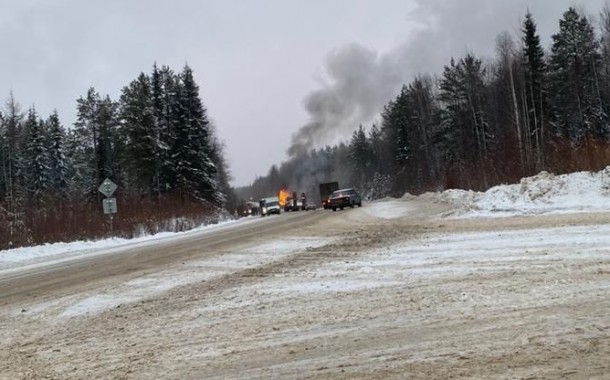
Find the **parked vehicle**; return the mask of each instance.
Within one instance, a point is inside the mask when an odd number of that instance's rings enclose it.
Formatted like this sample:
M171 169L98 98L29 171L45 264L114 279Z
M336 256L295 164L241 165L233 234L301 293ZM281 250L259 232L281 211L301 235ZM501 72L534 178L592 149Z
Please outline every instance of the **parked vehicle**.
M339 207L342 211L346 207L355 207L357 204L360 208L362 205L362 201L361 197L354 189L350 188L345 189L337 190L333 192L330 196L328 200L328 204L327 208L331 208L334 212Z
M312 203L308 203L305 207L306 212L307 211L312 210L316 210L317 208L317 206L316 205Z
M260 204L261 212L261 216L264 216L274 214L280 214L280 210L281 210L278 197L268 197L270 198L265 198L261 199Z
M291 196L288 197L285 204L284 209L285 212L292 211L297 211L301 210L302 206L301 202L298 198L297 193L298 192L294 191Z
M320 198L322 206L324 209L328 209L328 200L331 194L335 191L339 189L339 185L338 182L330 182L326 183L323 183L319 185L320 194Z

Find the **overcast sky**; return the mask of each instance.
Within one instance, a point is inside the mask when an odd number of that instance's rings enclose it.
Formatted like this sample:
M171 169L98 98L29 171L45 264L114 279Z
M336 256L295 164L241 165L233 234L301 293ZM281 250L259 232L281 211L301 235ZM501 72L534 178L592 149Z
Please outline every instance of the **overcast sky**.
M492 58L497 34L506 30L516 35L527 8L535 16L545 47L549 47L551 34L557 31L559 18L569 6L576 5L596 19L607 0L586 0L578 2L567 0L264 0L187 1L129 0L0 0L0 98L7 99L11 91L24 110L33 104L44 118L56 107L63 123L68 126L74 122L76 101L91 86L117 100L122 89L141 72L150 73L153 63L168 65L178 72L187 63L192 67L210 117L215 123L219 137L224 141L234 185L247 185L258 176L265 175L272 164L279 164L288 158L288 148L318 146L348 138L360 122L367 125L375 119L382 106L393 97L401 86L419 72L439 73L451 56L460 57L469 52Z

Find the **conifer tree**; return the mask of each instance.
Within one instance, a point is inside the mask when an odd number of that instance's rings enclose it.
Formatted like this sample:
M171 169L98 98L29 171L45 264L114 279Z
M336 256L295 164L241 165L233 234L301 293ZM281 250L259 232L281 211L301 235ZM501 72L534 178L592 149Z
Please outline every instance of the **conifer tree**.
M544 162L544 151L543 147L546 142L545 127L548 117L547 95L545 89L545 79L546 65L544 57L544 53L537 30L536 24L531 13L527 12L523 25L522 31L523 55L524 60L523 65L525 77L525 107L527 131L529 136L532 136L537 165L540 169Z
M507 32L502 32L496 39L496 49L498 58L495 63L494 80L491 84L491 91L493 95L489 102L491 106L494 121L503 137L508 142L516 141L516 146L519 153L519 160L514 163L520 166L531 161L532 150L527 120L522 116L524 112L523 105L519 100L519 95L524 92L520 90L523 86L520 79L524 76L521 67L512 36Z
M465 159L466 151L468 148L465 133L463 99L457 64L452 57L450 64L444 68L443 76L440 82L440 90L439 98L442 103L440 124L436 131L434 136L435 144L441 156L444 166L460 163Z
M48 163L48 153L45 144L45 138L42 123L37 118L37 113L33 107L28 111L28 116L24 126L27 138L23 163L24 171L24 177L29 204L35 207L39 211L43 206L44 200L49 184L48 176L49 170Z
M207 112L200 99L198 86L195 82L190 67L186 66L180 76L180 84L176 90L176 100L173 105L172 121L174 125L175 137L172 153L172 159L175 164L177 183L183 193L185 192L197 199L204 199L218 204L221 200L216 179L217 170L215 164L212 160L212 149L209 122L207 118Z
M406 161L410 158L412 149L411 145L410 130L409 124L410 120L410 111L408 107L408 88L404 85L399 95L385 107L382 116L382 128L386 141L390 144L389 148L393 153L393 167L402 167Z
M361 124L358 129L353 134L349 146L349 154L351 161L352 170L354 181L360 189L366 187L367 178L372 177L371 168L372 164L371 155L371 150L367 136Z
M456 64L452 59L450 66L446 66L441 83L441 98L445 103L443 121L444 125L441 131L445 147L451 159L467 159L472 162L481 162L487 158L490 152L490 145L493 141L494 137L488 122L484 107L486 86L484 82L485 70L480 60L469 54Z
M374 123L369 130L368 139L370 143L371 157L372 160L371 165L373 172L379 174L387 174L387 171L383 170L384 155L384 144L382 132L380 128Z
M158 182L159 170L158 133L154 115L153 100L150 79L142 72L137 79L131 82L129 86L124 88L121 97L121 134L124 138L121 162L126 174L126 182L137 195L150 195Z
M153 71L150 80L151 103L152 107L156 156L155 159L155 175L152 192L159 197L163 192L168 191L171 187L171 180L170 149L171 134L170 133L169 110L170 100L169 102L170 91L173 86L170 81L173 74L169 73L169 68L164 68L160 71L155 63L153 66Z
M419 75L408 87L407 95L408 107L410 114L410 122L412 131L410 134L411 140L413 168L416 172L417 179L414 185L421 186L438 174L438 159L434 149L432 136L438 121L439 112L437 103L433 93L433 83L431 77Z
M52 191L52 195L61 199L67 199L69 188L69 173L68 162L66 156L65 147L67 135L65 130L61 124L56 109L49 117L46 122L48 134L47 138L49 166L49 186Z
M157 186L157 192L169 192L176 188L176 166L173 154L176 144L176 124L174 115L176 114L175 107L177 100L177 90L180 84L177 77L169 67L163 66L159 71L155 65L153 69L152 82L152 92L155 123L158 133L159 161L159 178Z
M79 183L82 193L92 200L98 198L97 189L106 177L113 177L116 171L114 159L114 152L117 142L117 136L116 132L118 123L117 116L117 105L107 95L103 100L94 88L89 88L86 97L77 99L77 122L71 136L71 150L76 173L75 177Z
M3 190L6 207L8 214L18 211L22 193L22 183L19 171L20 167L21 155L20 146L23 126L22 125L23 115L21 111L21 106L16 101L11 93L5 105L5 109L2 120L2 128L0 131L0 138L3 146L1 160L4 186Z
M587 17L580 15L575 8L570 8L564 14L559 23L560 29L558 33L552 36L553 42L550 60L550 81L553 106L556 129L556 133L574 143L579 143L586 137L601 138L605 139L609 137L607 119L603 111L603 104L600 94L599 81L601 62L599 51L599 43L595 36L594 30Z

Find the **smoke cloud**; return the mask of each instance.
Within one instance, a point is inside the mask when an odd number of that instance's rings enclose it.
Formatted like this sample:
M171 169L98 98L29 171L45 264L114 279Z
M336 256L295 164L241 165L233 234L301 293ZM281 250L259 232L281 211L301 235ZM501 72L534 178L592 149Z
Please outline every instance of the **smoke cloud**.
M470 52L482 57L493 57L496 36L502 32L507 31L514 35L519 33L522 18L529 9L538 23L538 30L544 44L550 43L550 36L557 31L557 24L563 12L573 5L573 0L558 0L551 2L543 0L416 0L417 7L405 20L418 28L406 41L385 54L380 54L363 46L354 44L337 49L329 53L323 65L329 81L305 97L304 106L309 116L309 121L293 134L291 145L287 152L290 157L295 157L312 149L346 140L362 123L365 127L379 117L384 105L397 96L401 87L410 82L418 73L437 75L452 57L459 58ZM588 0L585 11L597 14L603 7L605 0Z
M349 134L358 127L359 123L373 119L378 114L382 105L394 95L403 77L399 70L399 66L390 61L388 56L378 57L377 53L360 45L353 44L331 52L326 59L325 67L332 83L309 94L304 101L304 106L310 117L310 121L296 132L292 138L292 144L288 150L288 155L293 157L306 152L315 147L338 140Z

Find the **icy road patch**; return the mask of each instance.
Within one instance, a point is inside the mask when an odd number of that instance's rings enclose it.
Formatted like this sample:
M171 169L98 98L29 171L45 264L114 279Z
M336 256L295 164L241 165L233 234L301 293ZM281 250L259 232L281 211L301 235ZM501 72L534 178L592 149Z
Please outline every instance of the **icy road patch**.
M175 288L200 282L209 281L239 271L266 265L304 250L318 247L328 244L332 239L308 238L295 238L275 241L271 243L265 243L248 248L241 252L227 253L217 256L185 263L181 267L141 277L123 284L119 287L99 294L90 295L69 306L59 315L63 317L71 317L93 313L97 313L144 299L153 297Z

